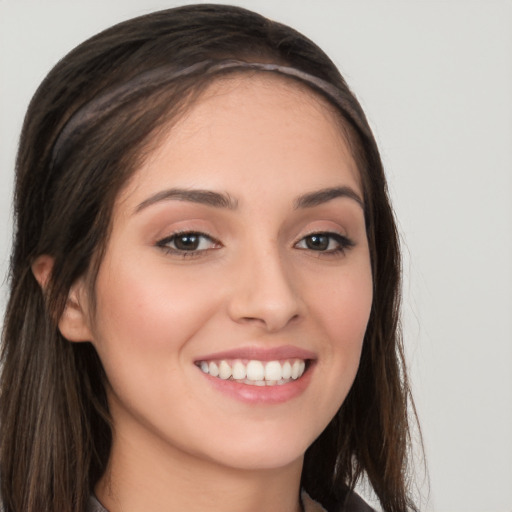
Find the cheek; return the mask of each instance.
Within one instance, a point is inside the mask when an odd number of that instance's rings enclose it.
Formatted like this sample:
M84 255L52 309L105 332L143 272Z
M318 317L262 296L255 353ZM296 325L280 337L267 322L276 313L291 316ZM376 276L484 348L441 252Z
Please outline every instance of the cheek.
M109 357L132 358L143 366L145 361L152 359L157 361L164 355L178 358L188 341L216 310L215 298L206 292L204 279L191 273L184 276L171 271L170 267L140 263L118 258L116 266L105 264L100 271L96 284L97 306L97 314L94 324L94 343L102 359Z
M330 342L332 350L338 350L352 347L356 348L362 344L368 321L372 303L373 289L370 267L365 265L360 268L350 269L341 272L337 279L326 279L322 287L318 281L310 302L326 330L327 338Z
M358 370L363 342L372 305L373 287L369 264L363 264L340 272L336 279L325 279L323 283L317 280L317 286L312 291L310 303L312 309L312 317L316 319L318 330L322 333L324 357L319 359L318 368L324 379L324 387L325 396L319 397L320 401L330 402L334 412L341 405L352 384Z
M121 405L136 418L152 418L171 402L170 395L181 397L185 402L190 390L187 385L189 375L195 368L190 365L190 354L194 344L194 337L216 310L215 298L204 289L204 285L208 285L192 275L181 276L164 265L153 265L154 261L138 262L117 258L115 265L104 262L97 279L96 290L97 301L93 343L103 364L110 385L109 390ZM123 417L118 406L116 412L118 421Z

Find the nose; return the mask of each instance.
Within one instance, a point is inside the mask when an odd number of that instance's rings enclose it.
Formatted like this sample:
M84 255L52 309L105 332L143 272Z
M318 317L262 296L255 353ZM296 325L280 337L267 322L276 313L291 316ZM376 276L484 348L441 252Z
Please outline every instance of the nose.
M255 251L249 256L241 259L238 266L235 281L228 308L230 317L238 323L249 323L260 325L269 332L275 332L281 330L290 323L299 319L304 313L305 308L302 300L297 292L298 284L294 279L292 270L280 256L279 251L275 246L266 250Z

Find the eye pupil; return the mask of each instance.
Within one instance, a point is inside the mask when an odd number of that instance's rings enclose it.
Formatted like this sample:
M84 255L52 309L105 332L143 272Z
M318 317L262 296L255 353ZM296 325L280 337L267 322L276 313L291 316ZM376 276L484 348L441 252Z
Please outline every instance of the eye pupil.
M194 250L198 249L200 238L197 234L184 234L177 237L174 242L175 246L178 250L182 250L187 251Z
M327 249L329 245L329 236L322 234L314 234L306 238L306 246L310 249L315 250L319 250L323 251Z

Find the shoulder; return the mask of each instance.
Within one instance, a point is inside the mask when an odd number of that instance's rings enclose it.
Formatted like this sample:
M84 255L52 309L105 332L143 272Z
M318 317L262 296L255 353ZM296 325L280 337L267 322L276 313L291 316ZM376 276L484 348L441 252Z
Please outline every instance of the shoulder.
M347 497L344 504L342 508L339 509L339 512L375 512L375 510L371 507L360 497L355 492L351 492Z
M87 504L87 507L86 512L108 512L93 495L91 495Z
M304 509L304 512L375 512L375 510L368 505L365 501L354 492L349 493L343 501L335 503L328 504L327 508L315 501L304 491L303 491L301 496Z

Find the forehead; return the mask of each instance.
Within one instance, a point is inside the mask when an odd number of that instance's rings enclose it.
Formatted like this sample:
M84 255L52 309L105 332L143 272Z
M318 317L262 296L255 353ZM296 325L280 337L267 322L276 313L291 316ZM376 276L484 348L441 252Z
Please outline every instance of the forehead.
M258 124L267 123L269 128L281 120L288 123L293 121L292 112L298 121L321 119L330 127L333 135L345 144L349 142L345 122L339 110L332 103L306 83L282 74L257 71L241 71L217 78L190 104L177 121L177 128L182 130L181 135L186 136L187 124L199 124L210 125L216 122L221 122L228 116L230 124L234 117L257 120ZM193 118L194 122L186 123Z
M152 172L156 169L166 169L169 177L180 177L188 181L185 186L209 185L204 180L214 182L216 177L220 177L226 166L239 166L238 179L244 173L249 184L254 173L271 168L276 172L268 177L284 179L285 166L293 169L299 162L294 162L300 153L309 156L311 178L316 176L315 159L336 170L342 162L353 183L360 189L360 178L358 169L350 150L346 126L338 109L313 89L295 79L271 73L253 72L242 72L218 78L211 84L183 110L179 117L163 127L149 142L145 159L130 181L127 188L133 190L143 184L145 189L151 182L162 179L162 172ZM194 171L200 171L197 176L201 183L194 182Z

